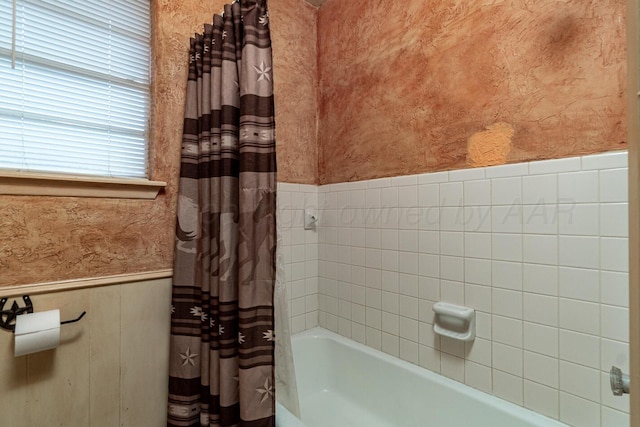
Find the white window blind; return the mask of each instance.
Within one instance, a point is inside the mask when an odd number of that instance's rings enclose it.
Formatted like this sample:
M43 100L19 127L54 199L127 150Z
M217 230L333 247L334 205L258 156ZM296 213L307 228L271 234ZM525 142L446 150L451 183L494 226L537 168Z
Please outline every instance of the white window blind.
M148 105L149 99L150 15L149 0L0 0L0 168L24 171L37 171L123 177L146 177ZM15 10L15 37L12 36L14 6ZM12 53L16 61L12 65Z

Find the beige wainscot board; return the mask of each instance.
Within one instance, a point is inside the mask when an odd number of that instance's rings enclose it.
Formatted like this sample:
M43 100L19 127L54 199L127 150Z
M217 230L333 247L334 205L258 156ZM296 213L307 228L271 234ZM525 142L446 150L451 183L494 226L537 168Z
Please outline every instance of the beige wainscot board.
M0 295L12 299L24 294L30 294L36 312L60 308L62 320L75 318L86 309L87 315L79 322L61 326L61 345L56 349L14 358L13 333L0 329L0 401L1 425L27 427L40 427L45 419L46 424L85 427L111 427L115 426L150 427L166 424L166 412L171 292L170 269L155 272L71 281L41 285L19 286L0 289Z

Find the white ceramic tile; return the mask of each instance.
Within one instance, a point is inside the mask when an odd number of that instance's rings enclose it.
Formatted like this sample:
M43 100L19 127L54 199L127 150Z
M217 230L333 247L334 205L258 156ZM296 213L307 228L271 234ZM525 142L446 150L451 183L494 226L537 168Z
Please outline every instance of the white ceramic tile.
M589 268L598 268L600 264L600 240L596 237L570 236L559 236L559 264L562 266Z
M529 164L525 162L522 163L518 163L501 165L489 167L485 168L485 174L487 178L497 178L519 176L528 175Z
M464 212L463 208L459 207L444 207L440 209L439 221L440 219L440 230L445 231L463 231L465 223L464 216Z
M469 168L467 169L463 169L453 170L449 171L449 181L453 182L454 181L466 181L483 179L485 176L485 168Z
M628 237L628 203L607 203L600 205L600 235L610 237Z
M608 372L612 366L617 366L624 372L629 372L629 344L623 342L605 339L600 339L600 346L601 352L600 357L601 363L600 370Z
M476 338L474 341L465 343L465 347L466 359L473 362L490 367L492 363L492 345L491 341L480 338Z
M398 230L398 249L401 251L418 252L419 248L419 234L412 230Z
M417 342L411 341L400 337L400 359L404 360L414 364L418 364L419 360L419 345Z
M399 294L404 295L415 297L418 297L419 293L419 280L418 276L409 274L400 273L399 276L399 289L398 287Z
M381 344L382 334L380 330L369 327L366 327L365 331L365 335L366 345L377 350L381 350Z
M489 259L491 258L491 233L474 233L468 232L464 234L464 255L467 257Z
M524 176L522 182L523 190L522 194L523 198L523 204L531 205L552 204L557 203L557 175L553 174L547 175L540 175Z
M559 298L559 326L564 329L590 334L597 335L600 333L600 326L599 322L600 316L600 308L598 304L575 300Z
M463 215L464 230L468 232L491 232L492 223L491 214L491 206L469 206L464 208Z
M522 264L520 263L500 261L492 261L492 283L494 287L516 290L522 290Z
M377 178L379 179L374 179L366 181L367 183L367 188L380 188L387 187L391 186L391 178Z
M440 282L440 300L454 304L460 305L464 305L464 284L460 281L454 281L443 278Z
M440 209L437 205L435 206L427 207L423 207L419 208L418 213L418 230L440 230Z
M440 233L440 255L459 256L464 256L464 234L461 232L444 232L444 231Z
M419 275L424 276L440 278L440 258L438 255L426 254L419 254Z
M366 287L371 288L381 289L381 270L374 268L366 268L365 273L365 283Z
M435 254L439 254L440 246L440 235L438 231L418 231L418 246L419 252L426 253Z
M566 330L559 330L559 357L563 360L587 366L592 368L599 369L600 365L600 338L596 336L574 332Z
M510 205L508 206L493 206L491 214L492 222L492 232L497 233L522 233L522 205Z
M441 372L441 355L440 351L430 346L420 345L419 348L419 364L426 369L430 370L437 373Z
M615 272L609 271L600 271L600 302L604 304L628 307L629 289L629 280L628 273Z
M399 287L399 277L397 272L387 271L381 271L380 275L381 283L381 290L389 292L398 293Z
M441 353L441 371L442 375L460 382L464 382L464 359L445 353Z
M452 182L450 183L446 183L440 184L440 206L458 207L463 205L463 182Z
M419 323L417 319L400 316L399 321L399 337L418 343L419 335L418 329L419 327Z
M418 175L418 184L428 184L433 183L448 182L448 172L444 172L439 172L423 174Z
M398 188L398 207L418 207L418 192L417 185L413 186L406 186Z
M441 336L440 341L440 348L442 352L461 358L464 358L465 348L465 343L461 341L452 339L448 337Z
M522 203L522 178L518 177L512 177L510 178L500 178L491 180L491 189L492 205L516 205Z
M419 322L419 343L436 349L440 349L440 336L434 332L432 324L423 322Z
M529 292L550 295L558 295L558 267L554 266L533 264L525 264L523 266L523 290Z
M355 209L360 209L365 208L366 205L365 200L365 190L363 189L355 189L350 192L350 195L351 207Z
M589 427L600 427L600 408L599 404L585 399L580 398L571 394L560 392L560 421L568 424L572 426Z
M524 383L524 407L551 418L557 419L559 415L559 399L558 390L533 382L525 380Z
M482 206L491 204L491 189L490 180L476 180L474 181L468 181L464 182L464 206Z
M503 289L493 288L492 293L492 306L495 314L506 316L518 319L521 319L523 310L522 303L522 292Z
M491 274L492 266L490 260L467 258L465 260L465 282L486 285L491 285Z
M382 332L381 337L381 350L386 353L399 358L399 336L390 334Z
M398 298L398 294L392 292L382 291L381 296L381 307L382 311L394 314L398 314L399 308ZM384 322L384 312L383 314L383 324Z
M338 317L343 318L349 320L351 319L351 303L348 301L339 299L338 302L338 311L337 313Z
M491 368L489 367L466 360L465 363L465 384L469 386L487 393L491 393L492 389L492 381Z
M539 323L550 326L557 326L558 322L558 300L556 297L544 295L527 293L523 293L523 319L529 322Z
M512 402L519 405L523 405L523 378L516 376L494 369L493 372L493 392L496 396Z
M375 289L367 288L365 292L365 301L367 307L376 309L381 310L381 290Z
M392 177L391 180L392 185L398 187L404 186L417 185L418 183L418 175L404 175L406 176L402 176Z
M366 310L364 306L365 305L355 304L357 303L352 303L351 310L351 320L358 323L363 325L366 324ZM353 329L352 332L353 334Z
M398 194L399 190L395 187L389 187L381 189L380 194L380 203L382 208L393 207L399 207L398 198Z
M628 172L626 168L621 169L612 169L600 171L600 202L628 202Z
M465 297L464 306L471 307L477 310L488 312L491 312L491 288L487 286L468 284L465 285L464 299Z
M492 317L492 337L493 341L505 344L513 347L522 348L523 344L523 321L511 318L494 315Z
M523 233L548 234L557 234L558 230L558 216L559 214L557 205L523 205Z
M527 263L534 263L552 265L558 264L558 238L554 235L523 235L523 261Z
M460 257L448 256L440 256L440 277L443 279L460 282L464 281L464 258Z
M525 351L524 354L524 378L554 388L558 388L559 367L559 363L557 358L547 356L533 352Z
M381 325L382 331L390 334L397 335L399 334L399 316L396 314L388 313L383 311L381 317Z
M380 330L381 328L381 310L373 309L375 308L365 307L365 322L366 326Z
M492 255L494 260L517 261L522 261L522 234L504 234L492 233Z
M402 316L417 319L419 319L418 298L413 297L404 295L399 295L399 314Z
M418 202L419 206L424 207L436 207L440 206L440 186L437 184L425 184L417 186L418 196Z
M627 342L629 341L629 309L623 307L619 307L606 305L601 305L601 334L603 338Z
M561 204L558 208L558 213L559 233L567 235L590 235L594 236L599 235L599 204Z
M628 155L626 150L621 150L619 151L611 151L606 153L584 156L582 158L582 170L603 169L622 168L626 168L628 164Z
M581 162L579 157L569 157L571 158L555 159L548 160L529 162L529 174L545 174L563 172L579 171L581 168Z
M362 344L365 344L366 340L365 330L365 326L361 324L353 323L351 325L351 339Z
M566 298L585 300L586 301L598 302L600 298L600 285L599 270L584 269L580 269L564 267L559 267L559 296Z
M338 333L343 336L347 338L351 338L351 328L352 322L349 320L342 318L338 318Z
M523 344L524 349L549 356L554 358L558 358L559 348L558 328L528 322L524 322L523 327L524 331Z
M619 411L603 406L601 409L602 422L601 426L622 427L628 427L630 424L630 418L629 414Z
M559 377L560 381L559 385L561 390L592 401L597 402L600 397L600 372L594 369L561 360L559 363Z
M411 274L418 275L419 257L418 253L410 252L398 252L398 271L401 273Z
M439 301L440 297L440 283L439 279L431 277L419 277L419 298L423 299L427 299L431 301Z
M398 258L399 254L398 251L382 250L381 253L381 261L380 268L383 270L393 271L397 271L399 263Z
M604 237L600 239L600 268L603 270L608 270L624 272L628 272L628 238Z
M558 174L558 197L559 203L569 204L576 203L593 203L598 201L598 171L580 171L582 172L562 173Z
M476 335L478 338L491 339L492 331L492 320L491 322L492 317L490 314L481 312L476 312Z
M601 386L600 394L602 397L601 404L610 408L623 412L628 413L630 401L628 393L621 396L615 396L611 391L611 385L608 372L600 372L600 388Z

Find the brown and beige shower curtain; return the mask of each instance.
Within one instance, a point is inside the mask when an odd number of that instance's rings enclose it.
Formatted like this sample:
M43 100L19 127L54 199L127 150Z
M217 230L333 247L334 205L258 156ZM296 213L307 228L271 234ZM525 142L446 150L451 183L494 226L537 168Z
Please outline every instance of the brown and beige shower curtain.
M275 426L274 353L274 321L273 300L275 276L276 222L276 175L272 62L269 22L266 0L243 0L225 7L223 16L215 15L211 25L205 24L204 33L192 38L183 136L177 221L172 310L168 426L235 426L258 427Z

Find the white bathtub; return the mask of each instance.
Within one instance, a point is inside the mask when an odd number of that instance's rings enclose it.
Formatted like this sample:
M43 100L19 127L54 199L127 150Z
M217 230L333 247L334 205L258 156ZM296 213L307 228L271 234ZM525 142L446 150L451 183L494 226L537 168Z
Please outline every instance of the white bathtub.
M293 347L300 403L301 421L277 404L276 427L510 427L558 427L566 425L495 397L342 337L321 328L316 328L293 336Z

